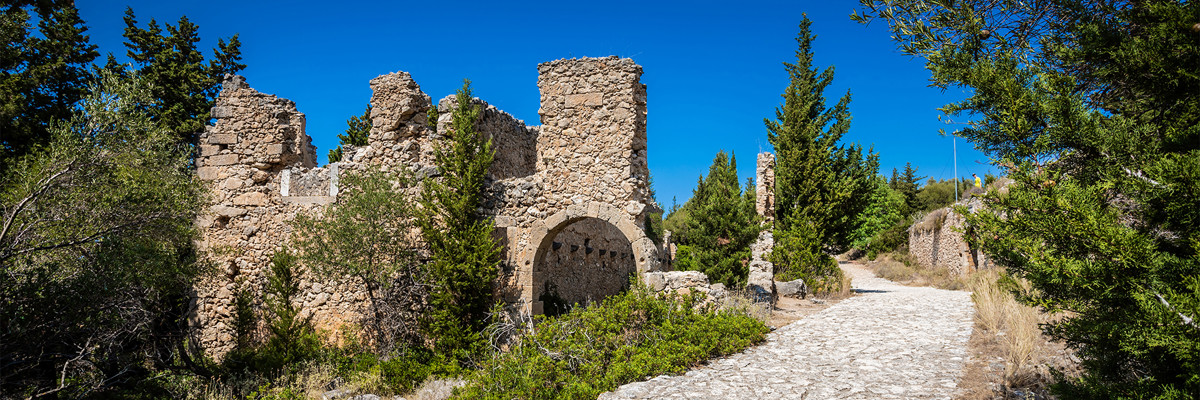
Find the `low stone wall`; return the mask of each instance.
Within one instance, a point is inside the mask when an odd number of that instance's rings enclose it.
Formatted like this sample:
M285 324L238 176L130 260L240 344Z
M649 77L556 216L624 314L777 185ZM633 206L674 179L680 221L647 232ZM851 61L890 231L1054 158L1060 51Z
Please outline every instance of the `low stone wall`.
M992 264L982 252L968 244L965 236L970 234L970 228L966 223L965 217L954 210L953 206L932 211L921 220L915 222L909 231L909 254L915 258L919 264L927 268L945 269L958 276L965 275L980 269L992 268ZM982 206L982 201L977 197L972 196L954 205L967 207L968 212L977 212Z

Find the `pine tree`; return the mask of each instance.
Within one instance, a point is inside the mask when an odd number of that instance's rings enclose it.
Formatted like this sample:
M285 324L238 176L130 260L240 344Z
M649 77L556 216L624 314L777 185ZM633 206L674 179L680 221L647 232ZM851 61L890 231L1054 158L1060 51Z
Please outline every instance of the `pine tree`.
M425 178L420 203L422 207L417 222L423 237L428 244L432 259L427 266L432 285L430 296L432 311L427 319L428 332L438 352L465 363L470 356L482 350L482 331L491 305L494 281L498 277L499 247L492 238L493 220L479 212L486 175L495 155L491 142L476 130L480 111L472 96L469 80L464 80L463 87L457 92L451 125L435 148L435 160L441 176Z
M138 68L141 75L153 84L156 103L151 106L157 121L178 135L181 143L193 144L210 120L209 115L225 75L236 73L247 66L241 63L240 42L236 34L227 41L218 38L217 48L213 49L213 58L206 63L203 55L196 45L200 40L197 27L185 16L181 17L176 25L165 24L165 30L152 18L145 28L140 28L132 8L127 8L124 16L127 54Z
M343 156L343 146L347 145L356 146L366 146L368 143L368 135L372 127L372 121L370 115L373 107L369 104L361 116L353 116L347 122L348 126L344 134L338 134L339 144L336 148L329 151L328 158L330 163L337 162L341 160Z
M829 269L832 258L824 253L841 249L848 245L858 215L866 206L877 166L874 154L863 155L861 147L855 146L844 147L838 144L850 126L849 91L831 108L827 108L823 94L833 78L833 67L818 73L813 64L811 22L805 17L799 27L795 63L783 63L791 81L783 94L784 104L776 112L776 120L765 120L769 140L776 152L776 217L775 234L777 239L789 244L782 250L778 246L773 254L778 272L789 278L818 279L808 272L816 271L841 276L835 264Z
M6 43L0 49L0 130L0 171L4 171L5 165L35 148L50 143L50 121L66 121L70 119L76 105L86 93L86 87L91 76L89 66L98 55L95 45L90 44L86 28L72 2L42 2L37 5L7 4L0 13L0 38ZM37 30L40 35L34 35L30 25L31 11L37 14L39 20Z
M907 162L903 173L898 175L894 168L892 179L889 185L892 189L900 193L904 200L904 208L901 214L906 215L922 209L920 202L917 197L921 181L928 177L922 176L917 176L917 168L912 166L911 162Z
M1200 6L1193 2L1163 0L1099 3L1066 0L1035 2L965 0L947 8L937 1L866 1L866 15L854 15L865 22L878 17L887 21L904 52L924 56L936 86L969 88L970 98L943 108L946 113L976 118L955 134L970 141L1006 168L1013 182L1006 191L991 191L984 199L989 209L968 217L977 244L1005 270L1032 283L1033 290L1017 293L1022 300L1052 313L1067 311L1044 326L1045 332L1076 350L1085 371L1081 378L1065 381L1056 388L1062 398L1200 398L1200 213L1200 107L1200 39Z
M750 258L750 247L760 231L754 204L753 186L749 186L743 191L737 175L735 156L728 156L721 150L714 158L707 177L700 178L691 200L691 218L687 220L687 235L678 243L689 246L689 258L680 265L704 272L712 282L720 282L730 287L739 287L746 282L748 271L746 266Z

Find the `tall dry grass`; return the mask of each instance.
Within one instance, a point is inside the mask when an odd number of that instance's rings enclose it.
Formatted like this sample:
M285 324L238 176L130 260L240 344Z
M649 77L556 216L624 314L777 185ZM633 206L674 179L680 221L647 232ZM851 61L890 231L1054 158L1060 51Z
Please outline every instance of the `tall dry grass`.
M972 293L976 309L975 318L978 338L983 342L973 355L977 359L1003 361L1001 366L988 368L989 393L976 393L977 398L1026 398L1048 398L1048 388L1056 379L1052 370L1072 375L1078 372L1078 364L1071 354L1062 344L1053 342L1041 332L1040 325L1060 317L1041 313L1038 309L1019 303L1013 295L1013 290L1029 294L1033 290L1027 281L1003 277L999 271L993 270L978 271L970 277L967 287Z
M1001 274L994 270L985 270L973 275L968 286L976 306L976 322L986 333L994 335L1002 350L1005 365L1004 374L1004 381L1007 386L1016 387L1028 385L1037 380L1038 373L1031 364L1035 354L1047 340L1041 333L1039 326L1043 322L1043 316L1035 308L1019 303L1011 292L1001 285ZM1009 280L1010 284L1019 285L1020 290L1029 290L1028 283L1018 280Z

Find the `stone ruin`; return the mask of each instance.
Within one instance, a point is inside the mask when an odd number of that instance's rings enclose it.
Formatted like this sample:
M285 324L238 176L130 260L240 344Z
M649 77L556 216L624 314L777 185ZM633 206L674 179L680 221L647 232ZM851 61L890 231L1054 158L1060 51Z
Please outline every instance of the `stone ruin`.
M994 263L977 247L971 247L966 238L970 233L970 228L967 224L965 216L954 210L954 206L964 206L969 213L975 213L984 206L982 200L973 194L982 194L982 189L977 192L968 194L966 198L951 206L932 211L911 226L909 230L909 253L921 265L928 268L936 268L948 270L956 276L964 276L978 270L994 268Z
M631 275L659 271L663 264L661 247L646 235L648 213L660 211L650 195L646 129L646 86L640 82L642 68L629 59L608 57L555 60L538 65L541 126L529 126L479 99L472 100L482 107L477 129L492 140L497 154L486 181L484 211L495 219L495 236L502 245L501 282L497 297L527 312L541 313L546 295L572 302L596 300L623 290ZM343 161L318 168L315 148L305 130L305 117L291 101L252 90L241 76L228 76L211 114L217 121L199 136L198 177L211 187L211 205L199 213L196 223L200 233L199 247L219 270L197 285L192 322L203 349L218 357L234 347L235 292L262 293L272 254L288 243L296 215L321 213L324 205L336 203L340 175L354 170L411 171L419 177L436 174L432 147L449 120L456 101L452 95L438 102L439 121L428 121L429 109L435 106L408 73L398 72L371 79L372 129L365 147L344 149ZM303 316L312 316L317 327L333 332L361 318L369 302L362 284L349 278L332 282L304 274L300 304Z

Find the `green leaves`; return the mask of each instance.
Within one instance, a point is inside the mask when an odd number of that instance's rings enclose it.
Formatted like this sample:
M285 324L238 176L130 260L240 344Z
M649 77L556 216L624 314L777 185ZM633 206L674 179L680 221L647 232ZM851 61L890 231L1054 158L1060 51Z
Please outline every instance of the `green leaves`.
M185 16L181 17L176 25L165 24L166 33L153 18L144 29L140 27L132 8L127 8L124 16L127 53L142 74L151 84L153 96L158 101L150 106L155 120L178 137L179 142L186 144L194 143L209 121L209 115L225 75L235 73L246 67L240 63L240 42L236 34L227 42L219 39L217 49L212 50L214 58L205 65L203 53L195 46L200 40L197 27Z
M364 112L361 116L354 116L346 122L348 126L344 134L338 134L339 144L336 148L329 151L328 156L329 162L332 163L340 161L343 155L343 145L349 145L359 147L368 145L368 136L372 126L372 121L370 115L373 107L369 103Z
M468 378L468 383L455 397L474 399L571 399L594 398L623 384L666 373L680 373L700 361L736 352L763 340L769 330L763 323L744 314L730 311L717 311L697 305L698 296L686 296L681 299L667 299L656 296L643 286L635 285L628 292L605 299L601 304L575 308L567 314L556 318L539 320L536 329L507 352L496 354Z

